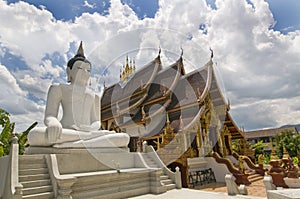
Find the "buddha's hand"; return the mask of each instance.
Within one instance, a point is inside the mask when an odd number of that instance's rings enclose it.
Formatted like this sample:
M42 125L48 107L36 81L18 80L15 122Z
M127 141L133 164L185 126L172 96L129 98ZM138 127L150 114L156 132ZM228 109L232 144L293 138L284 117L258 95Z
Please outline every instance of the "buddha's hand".
M47 128L48 142L51 143L56 143L59 138L61 137L62 131L62 124L61 126L60 122L54 122L56 123L49 124Z

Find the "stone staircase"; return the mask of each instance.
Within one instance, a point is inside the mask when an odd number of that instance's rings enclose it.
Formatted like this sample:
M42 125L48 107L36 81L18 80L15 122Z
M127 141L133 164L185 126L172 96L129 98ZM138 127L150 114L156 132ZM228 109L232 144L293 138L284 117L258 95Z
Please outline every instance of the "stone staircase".
M108 198L113 199L117 199L131 197L145 194L149 192L149 174L146 170L142 171L133 171L135 170L128 171L124 170L120 170L120 174L115 171L111 171L103 172L104 173L98 176L96 172L90 176L78 174L74 174L77 180L72 187L72 199L106 199Z
M253 181L254 182L258 181L263 180L264 176L262 176L259 174L258 174L254 171L246 171L247 174L249 174L248 179L252 185Z
M169 177L162 172L161 171L160 177L160 181L163 185L164 186L168 189L167 190L175 189L176 187L176 186ZM144 161L145 161L147 165L151 168L159 168L156 163L152 160L153 159L146 154L143 154Z
M54 195L52 186L46 161L45 157L42 155L21 155L23 156L19 156L19 181L23 186L22 193L23 191L23 197L21 198L28 199L50 199L54 198Z
M151 168L158 168L157 164L153 161L151 157L150 158L147 154L143 154L143 158L147 165Z
M167 191L173 189L177 188L176 187L176 186L172 181L167 175L161 175L160 177L160 181L163 185L164 186L167 188Z

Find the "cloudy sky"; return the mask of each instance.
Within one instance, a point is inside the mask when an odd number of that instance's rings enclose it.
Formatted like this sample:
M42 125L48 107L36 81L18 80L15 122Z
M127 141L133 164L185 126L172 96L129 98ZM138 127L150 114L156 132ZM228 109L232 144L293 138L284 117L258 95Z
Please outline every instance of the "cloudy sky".
M0 0L0 107L10 112L17 131L23 131L36 120L42 126L47 89L51 83L66 83L65 67L67 62L75 53L80 41L83 41L86 56L93 63L92 80L92 87L99 93L104 81L106 85L117 82L120 68L124 62L125 56L128 55L136 60L137 69L156 57L159 45L163 51L161 55L164 66L176 61L180 55L182 47L185 68L190 71L203 66L209 59L211 47L214 51L215 70L224 95L231 103L231 113L238 126L250 130L300 123L300 5L297 0L194 0L190 1L178 0L75 0L69 1L47 0L42 1L28 0L24 1L10 0Z

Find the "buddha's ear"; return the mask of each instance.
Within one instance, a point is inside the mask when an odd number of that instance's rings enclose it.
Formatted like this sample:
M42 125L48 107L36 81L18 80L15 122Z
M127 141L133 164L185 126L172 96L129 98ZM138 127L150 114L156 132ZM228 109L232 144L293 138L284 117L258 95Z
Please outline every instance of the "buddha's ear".
M71 71L69 70L72 70L68 67L66 68L67 78L67 82L70 83L71 81L71 77L70 73Z

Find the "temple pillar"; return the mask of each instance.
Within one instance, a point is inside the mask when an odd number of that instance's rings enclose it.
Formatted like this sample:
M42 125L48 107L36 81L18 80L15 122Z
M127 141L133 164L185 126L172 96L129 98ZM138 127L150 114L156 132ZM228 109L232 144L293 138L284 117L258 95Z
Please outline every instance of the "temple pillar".
M202 140L201 129L199 125L196 133L196 142L198 153L198 157L203 157L203 144Z
M229 155L233 154L232 153L232 135L230 134L228 135L229 149Z

